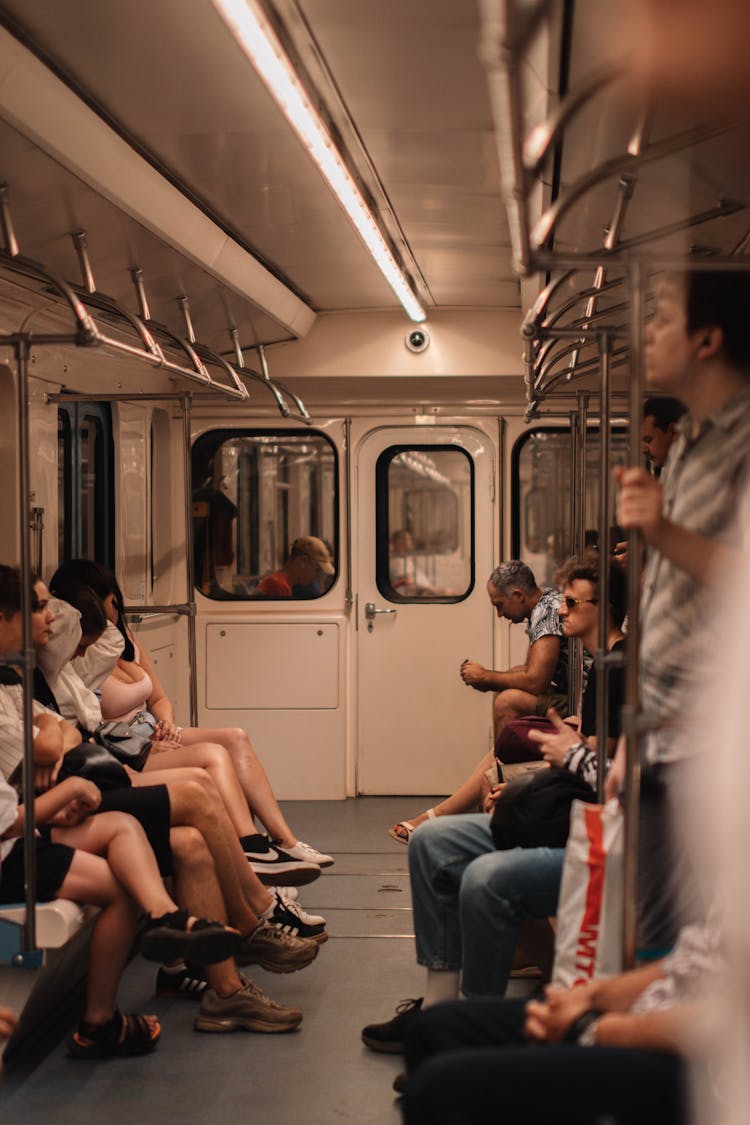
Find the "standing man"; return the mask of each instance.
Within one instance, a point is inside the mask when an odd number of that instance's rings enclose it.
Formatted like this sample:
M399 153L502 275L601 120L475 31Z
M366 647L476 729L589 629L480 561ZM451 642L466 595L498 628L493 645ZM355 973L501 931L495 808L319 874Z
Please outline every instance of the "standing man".
M683 853L672 846L670 826L679 797L686 759L693 753L695 740L680 722L688 699L700 689L710 642L709 627L715 612L711 579L732 556L733 527L740 485L746 474L750 444L750 337L746 329L750 300L750 274L695 271L685 276L670 276L661 283L657 295L657 310L646 335L646 373L648 382L678 395L688 409L669 460L664 486L643 469L619 469L618 522L625 528L640 528L649 549L643 587L640 662L640 702L651 727L641 748L644 761L640 806L639 917L641 945L652 953L672 946L679 926L680 902L691 914L695 904L685 901L685 893L696 885ZM623 773L621 755L609 778L612 787Z
M496 739L507 722L525 715L533 714L544 716L551 706L562 716L567 714L568 671L567 644L562 643L563 631L559 616L560 592L552 588L541 589L529 567L519 560L512 560L497 566L487 584L488 597L498 616L514 623L527 622L526 629L529 642L525 663L505 671L488 670L474 661L464 660L459 673L464 682L478 691L497 692L493 705L494 732Z

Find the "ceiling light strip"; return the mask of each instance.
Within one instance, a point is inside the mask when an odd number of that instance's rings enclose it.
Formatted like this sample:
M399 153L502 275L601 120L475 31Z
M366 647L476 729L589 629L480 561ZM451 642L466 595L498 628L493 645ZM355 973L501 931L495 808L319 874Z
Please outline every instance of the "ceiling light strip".
M213 0L214 5L325 178L359 234L381 272L411 319L418 322L426 320L426 315L388 246L373 216L323 122L311 103L276 35L255 0Z

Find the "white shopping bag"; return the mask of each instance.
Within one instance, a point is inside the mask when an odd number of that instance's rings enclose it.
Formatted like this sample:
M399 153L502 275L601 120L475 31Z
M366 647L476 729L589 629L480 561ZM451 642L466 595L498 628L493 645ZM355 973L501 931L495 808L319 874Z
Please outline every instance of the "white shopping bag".
M611 976L622 971L623 814L616 798L602 806L574 800L571 809L570 831L567 844L558 906L553 983L564 988L587 982L594 977Z

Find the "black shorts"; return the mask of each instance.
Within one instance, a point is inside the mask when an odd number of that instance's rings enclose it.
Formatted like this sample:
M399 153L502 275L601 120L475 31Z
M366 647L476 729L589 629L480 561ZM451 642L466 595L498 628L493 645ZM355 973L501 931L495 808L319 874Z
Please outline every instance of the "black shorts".
M68 873L75 853L74 849L64 844L53 843L45 836L35 838L36 850L37 882L36 902L47 902L59 897L58 892ZM0 871L0 905L23 903L25 898L24 877L25 871L23 839L18 839L10 853L3 859Z
M102 800L97 812L118 811L128 813L137 819L143 828L157 859L160 873L164 876L173 875L173 867L170 843L170 828L171 808L168 790L164 784L138 788L125 788L108 790L102 793Z

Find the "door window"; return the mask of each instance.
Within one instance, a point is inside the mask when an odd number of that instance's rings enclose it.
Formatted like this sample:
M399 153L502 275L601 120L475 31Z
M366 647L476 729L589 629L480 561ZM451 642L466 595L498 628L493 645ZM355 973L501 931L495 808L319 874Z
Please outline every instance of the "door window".
M376 580L379 591L388 600L396 602L458 601L468 596L474 586L474 477L472 460L465 451L454 446L399 446L391 446L379 456L376 467L376 531L377 553Z
M111 412L108 404L88 403L61 404L58 411L58 554L60 563L76 556L97 561L111 568L114 561L114 523L113 450Z

